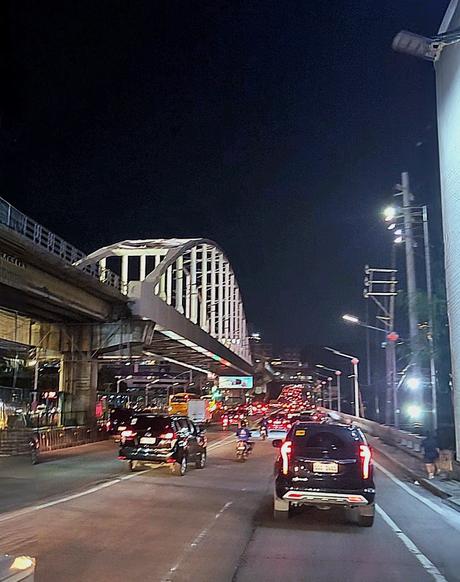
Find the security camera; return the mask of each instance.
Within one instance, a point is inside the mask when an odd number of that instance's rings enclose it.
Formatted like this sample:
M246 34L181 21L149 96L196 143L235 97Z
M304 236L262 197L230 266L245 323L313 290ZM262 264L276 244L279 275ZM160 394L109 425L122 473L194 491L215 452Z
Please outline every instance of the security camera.
M443 48L448 45L456 43L460 41L460 30L456 29L447 33L441 34L431 38L422 36L405 30L399 32L393 40L392 47L395 51L407 54L433 62L436 62L439 58Z

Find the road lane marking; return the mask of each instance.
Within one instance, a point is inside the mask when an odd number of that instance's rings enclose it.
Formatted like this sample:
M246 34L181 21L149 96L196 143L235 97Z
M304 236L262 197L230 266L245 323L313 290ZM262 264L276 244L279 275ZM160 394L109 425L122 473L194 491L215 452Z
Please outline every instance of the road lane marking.
M184 551L177 562L169 569L169 573L166 577L162 579L162 582L172 582L172 577L179 568L188 555L192 552L194 548L198 546L201 542L207 535L216 522L221 516L233 503L233 501L227 501L222 507L215 515L213 519L207 527L203 528L190 544Z
M389 526L408 549L416 558L422 566L433 578L437 582L448 582L447 580L437 568L429 559L426 555L422 553L412 540L408 537L382 508L378 505L376 505L376 511Z
M453 510L446 507L441 507L432 501L426 498L415 491L405 483L399 479L379 463L374 460L374 465L392 481L410 495L441 516L454 528L458 531L460 531L460 524L457 515L455 520L452 512Z
M107 482L99 484L81 492L72 494L47 502L31 506L15 511L9 512L4 514L0 514L0 523L25 516L31 513L73 500L91 494L133 478L139 476L155 469L153 467L145 470L122 476ZM234 438L234 435L230 435L222 440L208 446L208 450L213 450L230 443L225 441Z
M129 479L133 478L149 471L150 470L144 470L109 481L90 488L81 492L62 497L55 500L24 508L20 510L0 515L0 522L6 521L27 515L27 514L54 506L63 503L91 494Z

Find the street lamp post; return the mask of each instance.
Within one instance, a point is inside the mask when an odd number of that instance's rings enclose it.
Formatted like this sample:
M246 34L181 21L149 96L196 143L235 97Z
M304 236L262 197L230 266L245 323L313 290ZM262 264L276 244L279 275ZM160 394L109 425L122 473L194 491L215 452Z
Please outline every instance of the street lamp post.
M321 364L316 364L316 367L322 369L329 371L334 373L336 377L337 399L337 411L341 413L341 377L342 373L341 371L336 369L330 368Z
M428 217L427 205L419 206L409 206L411 200L407 200L408 180L406 175L406 182L403 186L403 194L406 193L406 200L403 208L399 210L393 207L387 208L384 213L386 222L390 222L389 229L394 229L399 223L397 221L403 219L404 230L399 231L401 235L393 242L405 242L406 248L406 258L408 247L413 247L415 238L412 227L422 223L424 251L426 286L426 290L428 306L428 329L427 338L429 350L429 356L432 417L431 426L436 431L438 424L437 399L437 378L435 357L434 350L434 322L430 242L429 238ZM414 324L414 308L411 309L411 301L409 301L409 312L411 324L411 335L412 361L416 366L420 363L414 357L414 342L412 342L413 336L415 332L412 328ZM409 295L409 278L408 280L408 297ZM417 344L417 350L421 347Z
M337 409L340 414L341 412L341 376L342 372L340 370L336 370L335 372L337 385Z
M336 355L350 359L353 369L354 383L353 381L354 389L354 402L355 416L359 418L360 416L359 387L358 367L359 363L359 359L352 355L346 354L334 349L329 347L325 347L326 350L330 351Z

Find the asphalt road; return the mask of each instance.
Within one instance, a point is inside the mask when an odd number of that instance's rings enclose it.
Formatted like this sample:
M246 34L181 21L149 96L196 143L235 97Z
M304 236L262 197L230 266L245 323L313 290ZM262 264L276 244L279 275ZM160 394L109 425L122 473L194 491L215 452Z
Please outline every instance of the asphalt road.
M20 498L12 512L14 491L0 516L0 553L25 554L37 556L38 578L40 582L144 581L153 582L218 582L331 581L390 582L460 581L460 514L423 490L403 480L380 460L376 478L378 514L373 528L360 528L346 523L340 511L303 510L282 524L272 522L271 485L274 451L269 442L257 442L253 455L246 464L235 463L233 443L226 433L212 435L207 468L203 471L192 469L184 477L172 476L165 468L131 474L116 458L116 449L107 443L82 447L35 467L38 484L30 494L26 485L16 491ZM0 480L0 495L7 485Z

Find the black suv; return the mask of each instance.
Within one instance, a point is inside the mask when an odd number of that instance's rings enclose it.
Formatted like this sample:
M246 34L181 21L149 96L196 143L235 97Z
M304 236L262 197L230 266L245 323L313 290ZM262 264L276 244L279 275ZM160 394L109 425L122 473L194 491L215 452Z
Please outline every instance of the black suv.
M189 463L195 463L196 468L203 469L206 463L206 453L207 439L205 435L191 420L184 416L168 416L141 413L133 416L126 429L121 434L121 443L119 455L120 459L129 461L130 470L134 471L143 464L155 465L169 464L173 473L185 475Z
M274 519L288 519L291 508L302 505L312 505L324 509L333 506L345 506L350 520L365 528L373 525L375 510L374 500L375 492L371 450L362 432L356 427L342 424L301 422L297 422L291 429L284 440L273 440L273 446L281 450L275 465Z

